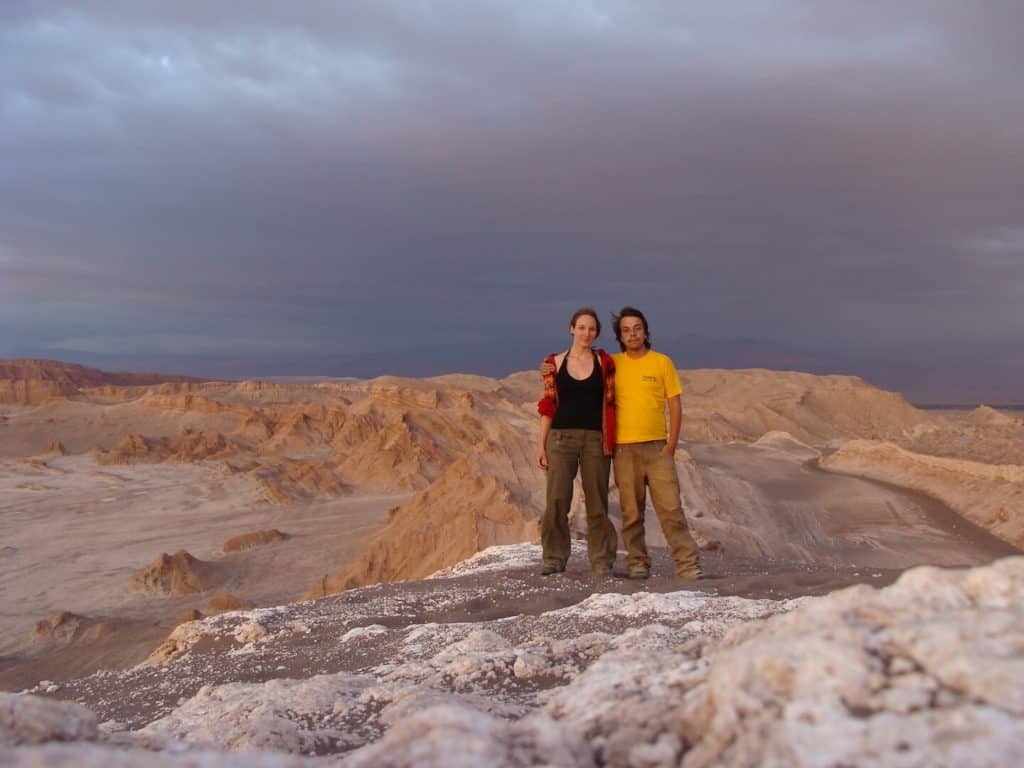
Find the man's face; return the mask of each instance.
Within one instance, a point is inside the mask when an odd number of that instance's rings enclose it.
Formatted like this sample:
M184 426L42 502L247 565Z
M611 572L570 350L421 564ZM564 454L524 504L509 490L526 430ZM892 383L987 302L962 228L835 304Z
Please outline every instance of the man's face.
M628 316L620 319L619 323L620 337L622 342L625 346L627 351L639 351L645 348L646 335L644 329L644 325L641 319L637 317Z

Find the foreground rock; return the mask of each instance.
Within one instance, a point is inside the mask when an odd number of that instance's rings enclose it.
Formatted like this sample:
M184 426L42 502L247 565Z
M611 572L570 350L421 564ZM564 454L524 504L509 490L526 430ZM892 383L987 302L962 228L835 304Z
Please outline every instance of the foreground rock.
M1024 559L1019 556L969 570L913 569L883 590L861 584L823 597L784 601L756 600L685 591L594 594L561 608L536 591L537 612L484 618L525 589L516 575L536 553L531 547L496 547L432 580L358 590L313 603L227 615L184 625L177 652L162 666L104 675L50 692L85 702L109 723L95 737L101 745L77 747L88 760L101 748L122 760L133 749L146 749L191 748L198 765L237 765L230 752L255 749L284 762L306 755L344 755L343 765L534 765L691 766L970 766L1019 764L1024 755ZM23 746L0 757L27 766L48 748ZM7 743L27 743L16 724L3 735ZM125 703L149 714L129 723ZM451 621L459 606L466 608L465 621ZM209 681L189 694L183 683Z

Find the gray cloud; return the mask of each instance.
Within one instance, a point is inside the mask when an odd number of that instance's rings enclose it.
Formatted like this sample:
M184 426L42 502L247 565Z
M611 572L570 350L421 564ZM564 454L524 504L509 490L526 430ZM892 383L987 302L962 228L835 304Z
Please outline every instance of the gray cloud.
M139 339L156 339L150 360L218 375L218 353L245 375L295 365L298 373L426 370L431 359L489 373L526 365L562 338L565 315L581 302L611 309L627 301L647 307L665 337L754 338L835 369L855 368L883 384L924 391L918 371L949 378L949 393L989 381L993 396L1012 397L998 353L979 364L972 350L992 343L1011 360L1022 345L1016 306L1023 292L1024 100L1018 87L1024 64L1013 30L1024 24L1024 13L1011 3L905 2L883 10L865 4L612 2L549 3L389 2L303 5L299 10L273 2L247 3L244 13L197 3L9 3L0 15L0 155L15 159L0 170L0 354L106 353L127 367L144 358ZM891 360L919 361L896 375Z

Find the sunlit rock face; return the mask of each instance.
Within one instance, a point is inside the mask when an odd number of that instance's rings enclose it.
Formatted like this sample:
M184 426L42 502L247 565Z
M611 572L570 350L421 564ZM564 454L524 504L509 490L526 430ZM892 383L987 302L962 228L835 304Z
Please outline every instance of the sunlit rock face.
M159 664L0 700L4 759L15 764L98 765L103 754L115 765L145 747L145 765L238 765L238 757L256 752L264 765L292 765L304 757L342 757L342 765L656 766L1013 765L1024 756L1024 557L1009 558L968 570L915 568L884 589L858 585L821 597L779 601L727 597L691 591L592 594L569 606L487 620L435 623L415 618L489 600L519 600L532 589L517 576L538 553L529 545L494 548L427 581L358 590L314 603L228 614L191 623L176 652ZM148 719L129 725L116 719L117 702L128 693L153 704ZM319 647L322 666L346 667L337 671L245 681L275 669L295 670ZM96 713L39 694L85 700ZM188 750L194 764L167 749ZM377 617L409 617L383 625Z

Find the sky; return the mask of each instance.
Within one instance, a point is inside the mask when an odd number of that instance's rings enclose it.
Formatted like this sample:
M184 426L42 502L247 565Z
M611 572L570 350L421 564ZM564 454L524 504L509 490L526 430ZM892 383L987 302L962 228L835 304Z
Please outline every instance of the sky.
M116 370L155 370L215 377L425 375L455 371L499 375L536 366L543 355L568 346L568 318L576 307L592 304L605 317L626 303L646 311L655 348L671 353L680 367L760 367L854 374L920 402L1024 402L1024 45L1024 4L1008 0L871 2L626 0L251 2L5 2L0 5L0 357L51 357ZM616 346L607 323L600 342Z

